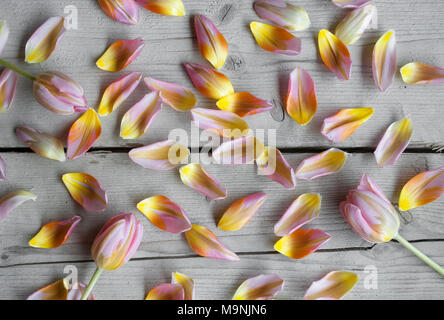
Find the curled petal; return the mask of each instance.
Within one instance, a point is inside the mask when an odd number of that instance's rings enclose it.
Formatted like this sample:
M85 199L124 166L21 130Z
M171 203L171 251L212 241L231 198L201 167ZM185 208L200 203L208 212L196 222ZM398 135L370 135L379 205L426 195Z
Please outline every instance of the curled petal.
M420 173L408 181L404 186L401 192L399 200L399 208L403 211L412 209L429 203L439 198L444 192L444 166L437 169Z
M334 73L339 80L348 80L350 76L352 63L351 59L350 54L345 44L333 34L327 30L324 29L319 32L318 41L319 50L321 58L328 69Z
M134 61L133 60L137 58L143 48L146 42L140 38L131 40L119 40L113 43L96 62L97 67L103 70L113 72L121 71Z
M181 0L136 0L141 6L148 10L157 14L175 16L185 16L185 9L183 4Z
M336 28L335 34L341 41L347 45L355 43L361 37L365 30L369 27L371 23L375 21L377 13L376 6L369 4L363 7L355 9L348 14L338 25Z
M9 213L26 201L31 200L35 201L38 197L28 191L20 190L18 191L12 192L0 198L0 221L6 217Z
M132 72L118 79L109 85L106 89L102 97L98 110L98 114L101 116L107 116L120 106L129 96L137 87L142 77L141 73L137 72Z
M293 202L284 214L280 219L274 226L274 231L277 236L286 236L290 234L297 229L316 218L319 214L321 205L321 196L318 194L302 194Z
M6 164L3 158L1 156L0 159L0 181L5 181L6 179Z
M264 146L261 141L252 136L244 136L222 143L217 149L213 151L212 156L216 163L221 164L230 165L234 165L247 164L251 163L262 154L264 150Z
M264 148L264 152L256 159L259 174L266 176L271 180L277 182L285 187L286 189L291 190L295 188L296 183L293 169L288 163L281 152L277 148L268 146Z
M233 300L264 300L274 298L283 288L284 282L285 281L275 274L264 274L248 279L242 283L236 291L233 297Z
M188 243L191 249L197 254L201 256L211 258L224 260L231 261L240 261L239 257L233 252L224 246L218 239L215 234L208 229L204 227L199 225L193 224L191 229L185 232L185 236Z
M400 70L403 81L408 84L433 84L431 83L440 84L444 84L444 68L435 67L435 66L428 65L418 62L413 62L403 66Z
M282 0L259 0L254 2L254 8L259 17L270 21L280 26L289 30L299 31L307 29L311 23L308 15L305 9L301 7L293 5L289 3Z
M378 166L381 167L394 165L400 156L407 147L411 139L413 132L413 126L411 120L407 118L405 118L391 124L386 131L384 135L381 139L374 153Z
M0 55L1 55L4 48L8 39L9 35L9 28L5 21L1 20L0 23Z
M161 229L175 234L184 232L191 228L190 220L184 210L178 205L165 196L159 195L145 199L137 204L137 208L156 226Z
M386 91L391 85L394 79L395 74L397 70L397 63L396 44L395 31L391 30L385 33L384 35L379 38L374 47L372 58L372 68L374 80L376 85L381 92Z
M200 164L191 163L187 165L180 168L180 176L183 183L189 187L193 189L206 196L212 200L224 199L227 194L226 190L223 186L204 170Z
M305 125L311 121L317 110L317 101L315 85L309 73L301 68L298 67L292 71L290 75L289 82L286 105L286 109L289 115L298 123L302 125Z
M308 158L302 161L295 171L295 175L296 179L307 180L309 181L317 178L335 173L340 171L344 165L347 159L347 155L344 151L334 148L332 148L314 156Z
M62 221L52 222L47 224L43 226L37 234L29 241L29 245L33 247L42 248L55 248L59 247L65 243L69 238L71 234L74 230L81 220L81 216L73 216L72 218Z
M248 134L250 130L248 125L246 121L237 115L231 112L221 110L217 110L204 108L195 108L191 110L191 112L193 121L196 126L204 130L207 130L215 133L223 137L234 138L246 135Z
M282 28L254 21L250 23L250 28L252 32L254 37L261 48L267 51L287 55L298 55L301 51L301 40Z
M282 237L274 246L275 250L293 259L300 259L305 257L309 255L314 252L331 238L331 235L324 231L319 229L311 229L309 230L300 229L293 231L290 235Z
M363 108L343 109L334 115L324 119L323 124L321 130L322 135L332 142L336 143L340 143L344 141L349 137L364 123L373 115L374 109L369 107Z
M194 18L194 24L199 48L202 55L207 60L212 64L214 68L218 69L222 67L226 60L228 53L228 44L224 36L219 31L214 24L210 19L203 15L197 14Z
M86 210L90 212L99 212L105 210L108 202L107 194L100 184L97 179L90 175L85 173L69 173L62 176L62 180L69 192L73 199L77 202Z
M262 205L265 201L267 197L266 193L260 192L242 198L233 203L224 213L219 222L217 226L220 229L227 231L235 231L241 229L252 217Z
M99 4L102 9L110 18L114 20L125 24L134 25L138 23L139 19L139 8L137 4L134 0L98 0Z
M64 26L65 19L62 17L51 17L34 32L27 42L25 48L25 62L30 63L40 63L45 61L51 56L57 45L63 36L66 30Z
M371 3L372 0L332 0L333 3L337 6L343 8L359 8Z
M242 117L268 111L273 108L273 104L267 101L258 98L247 92L239 92L228 95L217 101L217 107L222 110L232 112Z
M17 127L15 131L18 138L34 151L34 152L43 157L63 162L66 158L63 143L59 139L48 134L34 129L26 126Z
M173 274L172 272L172 283L181 285L183 287L184 291L184 300L193 300L194 296L194 280L188 276L184 274L178 272L174 272Z
M149 145L130 150L129 156L132 161L145 168L156 170L168 170L176 167L189 156L190 153L188 148L179 144L172 140L165 140Z
M70 288L70 279L66 278L54 282L46 286L31 294L26 300L79 300L86 289L86 285L80 282L74 283ZM94 295L90 294L87 300L95 300Z
M67 144L67 156L68 160L73 160L81 156L86 153L100 136L101 134L101 125L99 117L94 109L88 109L82 116L75 121L71 127L68 135Z
M179 85L158 80L153 78L147 77L143 79L145 83L148 88L153 91L159 91L162 102L170 106L178 111L187 111L193 108L196 104L197 100L194 94L188 89L184 87Z
M184 300L184 290L182 286L178 284L173 284L165 283L167 284L162 284L154 288L150 291L145 299L146 300Z
M185 63L185 67L188 74L191 80L198 91L203 95L209 98L216 99L220 99L235 92L229 79L223 74L213 69L202 66L198 64L190 63Z
M5 68L0 75L0 113L4 111L9 109L12 103L15 96L16 89L18 76L17 73L7 68Z
M304 300L338 300L345 296L349 291L351 291L358 281L358 277L355 273L343 271L333 271L325 275L322 279L313 282L306 292L304 296Z
M162 105L160 97L158 92L154 91L146 95L132 107L127 111L123 117L121 122L120 135L123 139L134 139L138 138L144 134L152 121L161 110Z

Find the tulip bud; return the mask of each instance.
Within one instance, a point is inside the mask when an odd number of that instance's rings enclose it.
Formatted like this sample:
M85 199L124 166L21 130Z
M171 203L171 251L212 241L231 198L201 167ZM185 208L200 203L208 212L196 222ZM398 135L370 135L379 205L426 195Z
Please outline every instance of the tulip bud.
M33 92L36 99L40 104L54 113L67 115L86 111L88 109L87 102L84 96L84 92L81 86L76 82L64 74L57 72L49 71L41 74L35 78L33 86Z
M373 243L387 242L396 237L400 226L400 221L397 212L390 202L385 196L382 191L371 178L364 174L361 179L360 184L356 189L350 190L345 201L340 203L340 210L343 216L355 232L359 234L364 240Z
M135 253L141 241L143 233L143 226L136 218L135 214L129 213L120 213L111 218L102 228L96 237L92 245L91 251L93 259L94 259L99 269L110 271L117 269L126 263Z

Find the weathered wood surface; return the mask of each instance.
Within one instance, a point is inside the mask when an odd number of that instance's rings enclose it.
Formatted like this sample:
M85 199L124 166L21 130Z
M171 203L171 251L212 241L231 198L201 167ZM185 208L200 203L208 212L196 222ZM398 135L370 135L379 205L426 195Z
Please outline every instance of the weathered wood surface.
M247 117L252 128L277 129L277 142L279 147L329 146L329 142L319 134L322 120L342 108L368 106L375 107L374 117L341 145L349 147L373 147L390 123L404 116L410 116L415 124L415 133L410 147L427 147L444 143L444 127L442 123L442 105L444 91L440 85L418 86L405 86L398 73L393 87L384 94L379 93L373 82L371 70L371 54L375 41L388 29L395 29L398 42L399 67L411 61L420 61L440 66L444 66L444 39L442 33L442 17L444 13L444 3L440 1L377 0L379 26L377 30L370 30L355 44L350 46L353 62L351 81L341 82L322 64L317 49L317 33L322 28L333 29L346 13L326 0L301 0L296 3L306 8L313 24L307 31L294 33L302 39L303 49L299 56L291 57L269 53L258 47L249 30L248 23L253 20L260 20L252 8L252 1L208 0L184 0L188 15L184 18L160 16L141 9L141 22L136 26L128 26L112 21L100 9L96 1L54 1L36 0L30 1L3 0L0 18L9 21L11 35L3 56L36 73L46 70L58 70L69 74L83 86L91 107L96 107L107 84L129 71L141 71L145 75L193 87L183 68L183 62L206 63L197 49L192 23L192 14L204 13L214 20L229 42L230 55L222 71L228 75L237 91L249 91L276 104L276 110L270 113ZM14 107L0 117L1 140L0 147L14 147L23 145L14 137L14 126L25 124L65 137L68 129L77 116L58 116L40 107L31 95L31 81L21 79ZM166 106L144 137L133 141L124 141L118 134L121 117L126 110L141 97L146 90L143 84L114 114L103 119L103 134L96 147L123 147L166 139L170 130L177 128L189 129L190 113L179 113ZM78 9L78 30L69 30L54 54L47 62L33 66L23 64L24 45L34 29L50 16L64 14L64 7L73 3ZM287 116L283 117L280 101L286 90L288 73L297 65L309 71L316 83L319 103L318 113L309 125L303 128ZM141 37L146 40L146 46L140 56L124 71L114 74L102 71L95 67L95 61L110 44L119 39L131 39ZM214 102L198 94L199 107L215 107Z

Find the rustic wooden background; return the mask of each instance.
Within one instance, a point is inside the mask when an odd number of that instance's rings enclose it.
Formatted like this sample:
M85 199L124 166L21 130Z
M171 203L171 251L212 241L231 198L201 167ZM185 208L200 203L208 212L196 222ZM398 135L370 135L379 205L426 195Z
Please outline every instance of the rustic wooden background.
M240 262L233 263L198 257L188 247L183 235L173 235L158 229L139 213L145 231L141 246L134 259L118 271L104 273L94 290L97 299L142 299L153 286L170 281L171 272L180 271L194 278L198 299L229 299L242 280L263 273L276 273L285 279L285 288L277 297L285 299L300 299L310 284L331 270L349 270L360 274L360 281L347 299L444 299L444 279L395 242L372 245L361 240L349 227L340 215L338 205L349 189L357 185L363 172L372 176L396 205L402 185L415 174L444 164L444 156L436 151L444 145L444 86L409 86L404 84L398 74L392 87L382 95L374 86L371 69L371 54L375 41L388 29L396 29L399 67L414 60L444 67L444 2L440 0L375 0L379 17L379 29L366 32L358 42L350 47L353 60L352 76L348 82L339 82L320 60L316 45L317 32L322 28L332 29L347 14L327 0L292 0L307 10L312 22L311 29L294 33L302 39L303 49L299 56L289 57L265 52L257 46L249 30L249 21L261 19L254 13L251 0L183 0L188 14L184 17L158 16L142 9L138 26L127 26L110 20L93 0L2 0L0 19L7 20L12 33L2 56L36 74L44 70L58 70L71 76L83 86L91 107L97 107L104 89L111 81L129 71L141 71L144 75L182 84L194 89L183 68L183 62L207 63L198 52L192 25L192 14L201 13L212 19L229 42L229 58L222 70L232 81L236 91L248 91L275 104L274 111L246 118L251 128L277 129L277 143L292 166L296 167L303 158L332 146L319 132L322 120L342 108L370 106L376 110L374 116L343 144L337 146L352 154L342 172L309 183L299 182L294 191L287 191L276 183L256 174L254 166L225 167L213 165L206 168L228 188L229 195L226 200L210 201L181 183L177 170L158 172L141 168L130 161L127 154L130 148L166 139L170 130L178 127L190 131L190 115L165 107L142 138L131 141L121 139L118 134L122 114L147 91L143 85L113 114L102 119L103 133L91 151L77 160L60 163L40 157L30 151L14 136L14 127L28 125L65 139L70 126L77 116L58 116L42 108L33 98L31 81L21 78L13 108L0 115L0 154L7 163L7 181L0 184L0 196L17 189L29 189L38 196L37 202L26 202L0 223L0 299L24 299L35 290L62 277L66 265L78 267L80 281L87 282L95 267L89 252L90 244L102 224L113 214L121 211L137 212L136 203L147 196L162 194L181 204L193 222L211 228L224 243L241 257ZM298 262L272 251L276 238L272 227L296 196L306 192L320 192L323 198L320 217L309 225L329 232L334 236L322 249ZM444 266L444 198L431 204L402 214L401 234L439 263ZM34 30L50 16L65 15L64 8L73 4L78 10L78 29L68 31L52 57L40 65L24 64L24 45ZM309 71L317 86L319 109L313 121L304 128L283 113L281 100L286 90L288 74L297 65ZM62 184L62 173L79 171L93 174L109 193L109 206L103 214L89 214L73 201ZM412 142L395 167L377 168L372 152L387 126L404 116L411 116L415 130ZM230 203L243 196L262 190L270 196L257 215L239 232L225 232L217 229L214 224ZM113 41L138 37L146 39L146 46L134 63L118 74L107 73L95 67L95 61ZM68 218L73 214L81 215L83 220L68 242L60 248L47 250L28 247L28 241L46 222ZM364 287L367 266L376 266L378 274L378 289L368 289ZM214 107L214 102L198 94L199 107Z

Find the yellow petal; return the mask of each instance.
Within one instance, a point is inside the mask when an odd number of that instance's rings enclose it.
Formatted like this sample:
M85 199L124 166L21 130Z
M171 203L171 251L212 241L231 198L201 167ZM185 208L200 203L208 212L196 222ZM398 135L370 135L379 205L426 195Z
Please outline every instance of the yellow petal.
M334 148L328 150L316 155L303 160L295 171L295 175L296 179L306 180L310 181L310 180L335 173L340 171L344 165L347 159L347 155L344 151Z
M139 38L132 40L120 40L113 43L96 62L97 67L103 70L112 72L116 72L121 70L125 68L135 60L145 45L145 41Z
M287 55L298 55L301 51L301 40L293 35L289 32L282 28L254 21L250 23L250 28L252 32L254 37L261 48L267 51Z
M325 276L321 279L312 283L308 290L306 292L304 296L304 300L339 300L349 292L355 286L358 281L358 276L352 272L340 271L332 271Z
M192 278L184 274L178 272L174 272L173 274L172 272L172 283L176 284L180 284L183 287L184 291L184 300L193 300L194 296L194 282Z
M286 105L286 109L289 115L298 123L302 125L305 125L311 121L317 110L317 100L314 82L308 72L298 67L291 72L289 82Z
M47 224L43 226L37 234L29 241L29 245L33 247L42 248L55 248L59 247L65 243L69 238L71 234L81 220L81 217L77 216L73 216L72 218L62 221L52 222Z
M400 70L403 81L408 84L440 84L444 83L444 68L435 67L435 66L428 65L418 62L413 62L403 66Z
M229 165L236 165L247 164L251 163L262 154L264 150L264 146L261 141L252 136L241 136L243 137L236 138L223 143L217 148L212 152L212 156L216 163L220 164Z
M163 15L178 16L185 16L185 9L183 4L181 0L137 0L137 2L143 7L155 13Z
M342 41L346 44L352 44L356 42L361 37L364 32L370 25L373 22L377 19L377 13L376 6L369 4L362 7L353 10L349 12L345 18L340 22L336 28L335 35Z
M228 95L217 101L217 107L222 110L232 112L242 117L268 111L272 109L274 106L273 104L267 101L258 98L247 92L239 92Z
M242 283L236 291L233 297L233 300L262 300L274 298L283 288L284 282L278 275L274 274L264 274L248 279Z
M217 69L221 68L224 64L228 54L228 44L224 36L219 31L211 20L205 16L200 14L196 14L194 18L194 24L199 48L202 55L207 60Z
M266 176L270 179L280 184L286 188L286 189L291 190L295 188L296 183L293 169L288 163L281 152L277 148L268 146L264 148L264 152L256 159L259 174Z
M223 137L234 138L247 135L250 131L248 124L246 121L237 115L231 112L221 110L217 110L204 108L195 108L191 110L192 119L195 125L201 129L210 131L215 133Z
M339 80L348 80L350 77L352 63L351 59L350 54L345 44L333 34L327 30L324 29L319 32L318 41L319 50L321 58L328 69L334 73Z
M180 176L183 183L193 189L206 196L212 200L224 199L227 194L226 190L223 186L204 170L200 164L191 163L187 165L180 168Z
M275 250L293 259L300 259L305 257L309 255L314 252L331 238L331 235L319 229L313 229L309 230L297 229L287 236L282 237L274 246Z
M163 102L178 111L187 111L193 108L196 104L197 100L194 94L188 89L184 87L177 84L170 83L162 81L153 78L145 77L144 81L147 87L151 90L160 92L160 96Z
M90 212L99 212L105 210L108 202L107 194L100 184L97 179L90 175L85 173L67 173L62 176L62 180L69 192L73 199L81 205L86 210Z
M182 286L178 284L173 284L165 283L167 284L162 284L154 288L150 291L145 299L146 300L184 300L184 290Z

